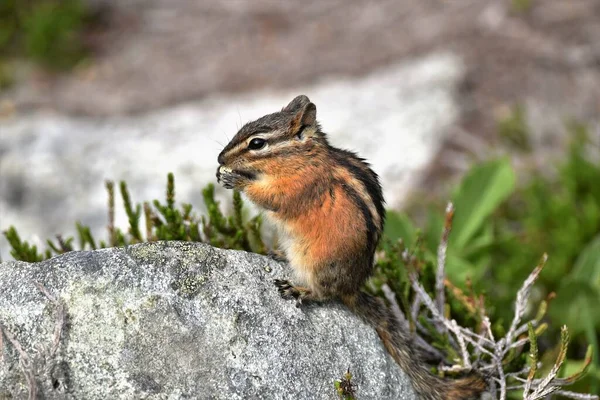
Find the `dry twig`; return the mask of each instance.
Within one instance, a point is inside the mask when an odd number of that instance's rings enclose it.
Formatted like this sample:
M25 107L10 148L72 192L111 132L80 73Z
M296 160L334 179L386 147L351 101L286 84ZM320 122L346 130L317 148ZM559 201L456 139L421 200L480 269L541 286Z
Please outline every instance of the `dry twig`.
M506 400L508 390L523 390L523 400L536 400L545 398L552 394L559 394L567 398L588 400L599 399L598 396L583 394L562 390L563 386L571 384L583 375L583 371L568 378L557 378L558 372L565 360L568 341L568 332L564 326L561 333L561 351L551 371L543 379L535 379L538 365L537 352L537 335L545 329L545 324L539 324L546 310L547 303L542 303L535 319L522 323L528 305L532 287L538 278L547 260L546 254L524 282L517 294L514 316L507 334L502 338L496 338L492 332L490 320L482 307L482 327L480 333L475 333L471 329L459 326L455 320L447 318L444 314L445 301L444 288L446 255L454 210L450 202L446 211L446 221L438 249L435 291L436 297L434 301L419 281L415 267L410 269L409 278L415 294L411 311L414 320L416 320L423 304L431 316L438 333L444 335L449 331L456 340L450 342L456 352L461 355L461 365L440 368L445 371L471 370L475 364L477 371L488 377L489 388L493 399ZM504 369L505 359L530 343L532 364L518 372L506 373ZM406 251L402 257L407 265L414 265L415 262ZM519 385L508 385L509 381L518 381ZM529 337L519 337L529 330ZM587 357L586 366L592 358ZM474 365L470 359L476 360Z
M0 350L2 347L2 336L6 337L19 355L19 365L28 385L28 400L34 400L38 398L40 391L40 385L37 378L44 375L51 378L55 365L55 359L57 354L65 323L66 317L65 307L63 303L55 298L41 283L33 282L37 288L52 304L56 306L57 312L52 342L49 346L37 345L32 346L35 350L32 357L28 354L14 334L0 323Z

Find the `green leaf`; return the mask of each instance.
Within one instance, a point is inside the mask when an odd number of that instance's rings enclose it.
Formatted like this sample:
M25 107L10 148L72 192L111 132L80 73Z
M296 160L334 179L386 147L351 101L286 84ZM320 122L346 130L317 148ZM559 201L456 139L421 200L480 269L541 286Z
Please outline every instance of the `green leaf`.
M479 282L485 270L485 269L478 265L476 265L454 254L448 254L446 264L446 269L447 275L451 282L460 287L469 277L474 282Z
M597 310L598 299L600 299L600 290L588 282L569 279L564 282L558 289L556 298L550 308L550 314L553 320L562 322L569 326L573 334L585 332L588 324L592 324L597 328L600 324L600 314Z
M384 234L390 239L395 242L399 239L402 239L407 247L411 247L416 237L416 229L409 218L405 213L400 213L391 211L387 211L386 221L384 229Z
M581 252L570 274L570 278L577 281L585 281L595 286L600 289L600 235L597 235L591 242L587 244Z
M454 198L455 213L452 232L450 236L450 246L459 251L464 248L483 225L485 221L508 196L514 191L516 177L508 159L499 159L482 164L473 168L463 180Z
M495 244L495 239L493 225L491 224L485 224L480 234L474 237L464 249L462 253L463 257L470 257L479 253L485 253L489 252L489 248Z
M442 232L444 228L445 216L438 208L430 207L427 214L426 226L423 235L423 239L426 246L432 253L437 254L437 248L440 242Z
M538 350L537 340L537 336L533 327L532 323L528 323L528 333L530 344L530 366L531 368L528 375L528 380L533 380L537 371L537 367L539 355Z
M561 371L561 377L567 377L571 376L576 375L586 368L587 360L567 360L564 367ZM592 367L587 369L586 373L592 378L600 381L600 370Z

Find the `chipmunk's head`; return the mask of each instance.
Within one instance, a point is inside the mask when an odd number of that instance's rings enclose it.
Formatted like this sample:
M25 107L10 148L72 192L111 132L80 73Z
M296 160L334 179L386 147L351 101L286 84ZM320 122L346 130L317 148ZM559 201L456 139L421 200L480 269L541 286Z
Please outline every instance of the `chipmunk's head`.
M217 171L217 179L224 187L229 188L243 189L244 186L269 174L284 173L287 168L294 168L294 160L305 159L315 147L326 143L325 135L321 131L316 119L316 107L304 94L295 98L279 112L264 116L254 121L245 124L237 133L218 156L219 167Z

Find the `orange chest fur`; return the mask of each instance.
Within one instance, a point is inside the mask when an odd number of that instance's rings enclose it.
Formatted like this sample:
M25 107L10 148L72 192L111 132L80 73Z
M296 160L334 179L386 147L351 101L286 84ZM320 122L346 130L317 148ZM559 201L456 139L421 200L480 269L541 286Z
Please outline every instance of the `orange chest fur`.
M366 239L366 226L361 214L357 208L340 187L336 187L333 191L323 196L322 201L293 218L285 219L276 213L268 213L279 227L282 234L282 242L283 248L293 268L303 274L309 274L316 269L332 262L344 259L363 247Z

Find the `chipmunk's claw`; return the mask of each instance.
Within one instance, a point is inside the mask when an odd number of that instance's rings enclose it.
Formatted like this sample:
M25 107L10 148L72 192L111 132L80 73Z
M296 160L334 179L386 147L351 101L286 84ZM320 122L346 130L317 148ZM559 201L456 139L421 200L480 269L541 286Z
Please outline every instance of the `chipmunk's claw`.
M281 296L286 299L299 299L300 293L288 280L275 279L274 284L276 285Z
M309 289L292 285L289 281L285 280L275 279L274 283L277 287L279 292L284 299L296 299L296 307L301 307L303 300L309 298L312 292Z
M288 261L284 252L277 250L269 250L266 256L277 262L282 263L287 263Z

